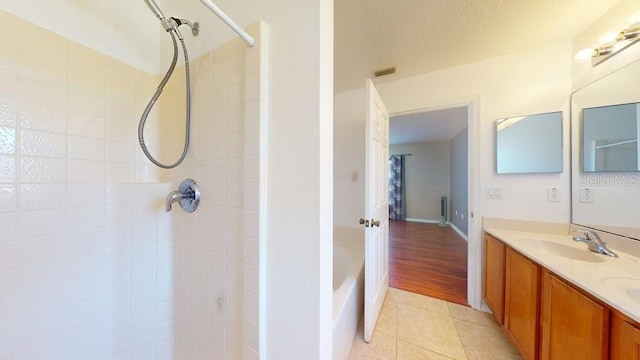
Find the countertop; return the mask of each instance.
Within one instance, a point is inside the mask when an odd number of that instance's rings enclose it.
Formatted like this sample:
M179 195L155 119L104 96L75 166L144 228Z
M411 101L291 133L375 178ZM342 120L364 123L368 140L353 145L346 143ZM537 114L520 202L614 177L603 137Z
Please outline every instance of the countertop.
M576 242L568 235L551 234L491 228L485 228L484 230L537 263L593 296L617 311L640 323L640 258L619 251L614 247L609 247L620 256L615 258L597 254L588 250L586 244Z

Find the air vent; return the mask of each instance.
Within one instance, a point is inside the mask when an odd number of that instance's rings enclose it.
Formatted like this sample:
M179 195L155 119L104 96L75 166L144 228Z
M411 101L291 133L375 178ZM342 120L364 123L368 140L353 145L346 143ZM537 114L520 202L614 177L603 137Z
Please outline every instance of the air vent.
M379 77L392 74L396 72L396 67L391 67L389 68L383 69L375 71L374 73L375 77Z

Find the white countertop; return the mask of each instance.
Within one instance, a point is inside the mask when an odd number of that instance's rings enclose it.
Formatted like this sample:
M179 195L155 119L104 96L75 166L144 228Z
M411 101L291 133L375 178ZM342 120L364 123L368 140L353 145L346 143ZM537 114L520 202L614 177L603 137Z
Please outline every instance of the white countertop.
M570 235L561 235L489 228L484 230L537 263L600 300L616 310L640 323L640 258L619 251L614 247L609 247L620 256L615 258L597 254L588 250L586 244L573 241Z

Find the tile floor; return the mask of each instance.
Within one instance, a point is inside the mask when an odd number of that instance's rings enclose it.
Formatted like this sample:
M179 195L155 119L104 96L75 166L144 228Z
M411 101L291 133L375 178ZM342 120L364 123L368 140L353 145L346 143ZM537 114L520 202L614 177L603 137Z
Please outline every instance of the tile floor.
M371 360L375 359L386 360L451 359L485 360L492 359L521 359L517 351L509 341L504 331L495 321L492 315L463 306L437 299L392 288L389 289L370 344L364 343L362 323L354 341L349 360Z

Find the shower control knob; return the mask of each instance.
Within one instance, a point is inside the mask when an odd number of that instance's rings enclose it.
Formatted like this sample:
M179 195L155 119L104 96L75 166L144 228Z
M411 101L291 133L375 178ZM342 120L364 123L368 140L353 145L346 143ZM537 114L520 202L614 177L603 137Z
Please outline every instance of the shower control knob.
M361 218L359 221L360 224L362 225L362 224L366 226L364 227L369 227L369 220L364 220L366 219Z
M379 227L380 225L380 221L378 220L371 219L371 226L374 227Z

